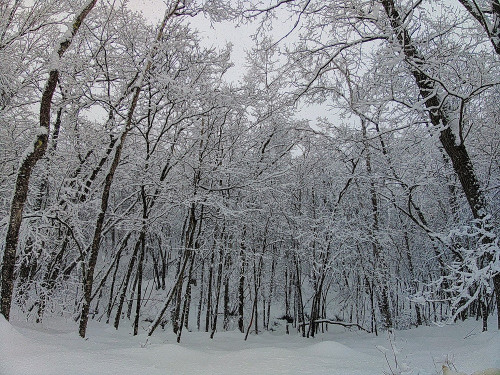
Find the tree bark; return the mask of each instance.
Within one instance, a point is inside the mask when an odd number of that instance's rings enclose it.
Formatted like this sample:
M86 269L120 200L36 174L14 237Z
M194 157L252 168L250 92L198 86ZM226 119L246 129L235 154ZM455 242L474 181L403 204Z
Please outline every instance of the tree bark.
M365 144L365 162L370 184L371 213L372 219L371 229L369 231L371 235L371 240L372 252L374 259L374 277L376 281L376 287L379 292L379 307L385 329L392 330L392 320L390 308L387 283L389 273L387 269L388 265L382 255L380 245L377 239L377 234L379 230L378 196L377 197L376 187L373 178L371 155L367 141L367 134L366 123L364 119L361 119L362 132L363 140Z

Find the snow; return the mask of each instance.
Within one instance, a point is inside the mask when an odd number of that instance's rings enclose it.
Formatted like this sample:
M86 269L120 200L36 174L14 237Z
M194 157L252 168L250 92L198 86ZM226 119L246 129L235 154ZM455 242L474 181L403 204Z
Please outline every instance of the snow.
M391 337L383 333L378 337L355 330L349 330L339 327L332 327L328 333L319 335L314 339L306 339L296 335L285 335L281 333L266 333L250 336L246 342L239 332L218 332L212 341L205 332L185 332L181 344L175 343L175 337L168 329L159 332L148 339L145 333L146 323L141 334L133 338L127 327L117 331L108 325L92 321L89 326L88 339L84 340L77 335L74 322L61 320L39 325L17 322L13 326L0 316L0 375L26 375L145 374L151 375L162 374L298 374L361 375L390 373L384 353L394 369L394 347L401 352L396 355L401 373L410 374L440 374L444 364L466 374L492 367L500 367L500 331L481 332L481 322L472 320L455 325L422 327L405 331L398 331ZM380 348L392 348L382 354ZM410 370L403 372L405 364Z

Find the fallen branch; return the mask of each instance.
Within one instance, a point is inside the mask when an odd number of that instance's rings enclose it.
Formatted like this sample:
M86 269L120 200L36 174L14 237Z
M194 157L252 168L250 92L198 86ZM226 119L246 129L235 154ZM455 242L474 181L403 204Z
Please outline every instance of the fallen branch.
M324 323L336 325L340 325L347 328L356 327L360 330L362 330L368 333L372 333L366 329L358 324L356 323L349 323L327 319L319 319L314 321L314 323ZM302 322L303 323L299 323L299 327L303 325L307 326L311 323L309 322L306 323Z

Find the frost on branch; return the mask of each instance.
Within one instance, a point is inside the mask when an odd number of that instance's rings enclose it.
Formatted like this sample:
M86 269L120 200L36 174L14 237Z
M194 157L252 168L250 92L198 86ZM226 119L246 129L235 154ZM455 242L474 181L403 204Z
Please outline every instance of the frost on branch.
M436 235L444 245L453 251L455 260L448 265L448 273L436 281L433 285L443 289L449 293L451 302L451 321L455 320L471 303L480 299L484 301L493 294L492 279L500 273L500 250L497 236L492 225L490 216L486 216L482 219L475 219L468 224L452 230L446 235Z

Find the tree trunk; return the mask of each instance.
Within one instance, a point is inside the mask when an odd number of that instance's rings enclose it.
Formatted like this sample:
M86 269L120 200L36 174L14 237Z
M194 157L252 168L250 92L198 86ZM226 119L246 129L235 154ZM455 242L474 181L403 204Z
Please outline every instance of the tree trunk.
M143 266L145 251L145 230L144 226L141 232L139 242L140 240L141 246L137 268L137 290L136 309L134 322L133 329L133 334L135 337L138 333L138 329L140 314L141 302L142 288Z
M24 254L21 256L22 260L19 269L19 279L21 284L32 281L38 268L38 258L41 253L41 248L35 249L35 245L30 237L28 243L24 251ZM47 163L50 163L49 157L47 157L43 166L44 171L41 182L38 188L38 192L33 205L33 211L38 212L42 210L42 207L45 207L47 202L47 198L49 194L48 167ZM57 148L57 144L62 118L62 105L57 112L52 138L51 146L49 150L49 155L54 153ZM22 287L19 292L19 295L22 291Z
M178 326L177 339L177 343L180 343L182 332L184 326L188 330L188 324L190 307L191 299L191 294L192 276L195 257L194 252L191 257L190 265L188 275L188 280L185 294L184 299L184 303L180 320Z
M230 315L229 306L229 276L228 276L230 271L228 270L226 271L226 275L224 278L224 287L223 306L224 316L223 329L228 331Z
M127 113L125 127L121 135L109 170L106 176L101 201L101 205L96 224L90 254L88 265L84 282L84 302L82 310L79 329L79 333L82 338L85 337L88 319L88 314L90 307L93 282L93 277L100 245L101 236L105 217L108 206L108 202L111 188L115 172L121 159L121 155L127 135L132 127L133 118L141 91L143 82L152 65L152 61L151 56L156 52L157 46L157 42L161 40L168 20L175 15L180 4L177 1L170 10L165 15L156 35L155 43L152 48L149 55L146 60L142 73L140 81L136 83L132 100Z
M245 272L245 250L243 242L242 242L240 250L240 270L238 290L238 328L241 333L244 333L244 294Z
M209 332L211 319L212 301L212 286L213 272L215 257L215 250L216 249L212 248L211 261L210 259L209 270L208 281L207 302L207 308L205 320L205 332Z
M361 119L363 141L365 142L365 148L366 152L365 157L366 168L370 183L371 212L372 220L371 229L370 229L372 252L374 260L374 270L376 283L376 287L378 291L380 312L383 320L384 328L389 330L392 329L392 319L390 309L388 288L389 274L387 267L388 266L381 252L381 248L377 236L379 229L378 197L377 195L375 183L373 179L373 175L371 162L370 145L367 144L367 138L366 121Z
M271 310L271 306L273 298L274 282L275 274L276 262L275 253L273 253L273 257L271 269L271 277L270 281L268 297L267 316L267 320L265 324L266 330L269 330L270 314Z
M117 308L117 310L114 322L114 328L118 330L122 310L125 299L128 286L133 270L135 262L140 246L140 241L137 239L134 249L133 253L130 260L128 269L124 279Z
M121 256L119 256L116 262L111 285L109 298L107 310L107 316L106 323L109 324L110 317L112 310L113 306L113 302L115 299L114 293L114 289L116 281L116 278L120 263Z
M176 281L173 287L171 292L164 303L164 305L155 319L152 323L148 330L148 336L152 335L160 323L174 296L177 289L182 286L185 270L190 257L191 250L185 252L184 260L178 273Z
M297 305L297 318L299 326L299 329L302 329L302 336L305 337L306 335L305 328L305 324L300 325L300 323L304 323L305 321L304 309L302 296L301 283L299 263L296 255L294 261L296 270L295 281L295 297Z
M198 304L197 323L197 327L198 331L200 330L201 322L201 316L203 304L204 292L204 274L205 262L203 258L201 263L200 270L200 291Z
M216 292L215 303L215 307L213 317L212 328L210 338L213 339L217 326L218 311L219 305L221 286L222 282L223 270L223 262L224 264L223 255L223 247L221 242L219 252L219 262L217 274Z
M138 273L136 270L135 275L134 281L133 283L130 292L130 296L128 300L128 304L126 316L128 320L130 320L132 312L133 305L135 298L136 288L138 280Z
M249 324L247 328L244 340L246 341L248 337L251 327L255 318L255 314L257 302L257 295L255 295L254 300L252 307L252 312Z
M285 309L286 329L286 333L288 336L289 332L289 325L290 313L289 290L288 269L288 263L285 267L285 273L284 280L285 280L284 287L285 305Z
M2 272L1 305L0 303L1 312L7 320L9 320L12 300L12 296L14 285L14 276L15 262L19 237L19 233L22 222L22 216L27 196L31 174L36 164L43 156L47 148L52 100L59 77L59 70L55 68L50 71L41 99L39 119L40 125L38 134L32 146L34 148L27 154L20 167L17 176L14 193L10 210L9 223L6 236L4 253L2 263ZM95 5L98 0L90 0L82 10L75 18L69 29L70 32L65 34L56 51L59 58L61 58L71 44L83 21Z
M445 150L452 162L453 168L458 177L472 213L475 219L483 219L487 216L486 201L477 178L470 158L462 138L461 137L459 144L450 126L450 116L437 90L436 83L425 74L423 70L426 60L414 44L395 5L393 0L380 0L390 21L393 30L406 58L410 62L409 66L429 114L431 122L440 132L439 138ZM500 273L493 278L495 289L497 307L500 307ZM498 319L498 328L500 331L500 309L497 309ZM490 237L490 241L495 240Z
M130 124L128 124L128 125L121 135L120 143L117 145L112 163L106 177L103 192L101 199L101 204L100 211L97 218L93 239L90 252L90 256L86 270L86 274L83 286L84 290L84 302L81 314L79 329L79 335L83 338L85 337L88 320L88 314L90 309L92 290L94 279L94 273L100 247L100 244L104 221L108 206L112 182L121 157L121 153L128 133ZM133 114L137 102L140 90L138 87L131 107L129 111ZM130 122L131 124L131 118L132 114L130 114Z

